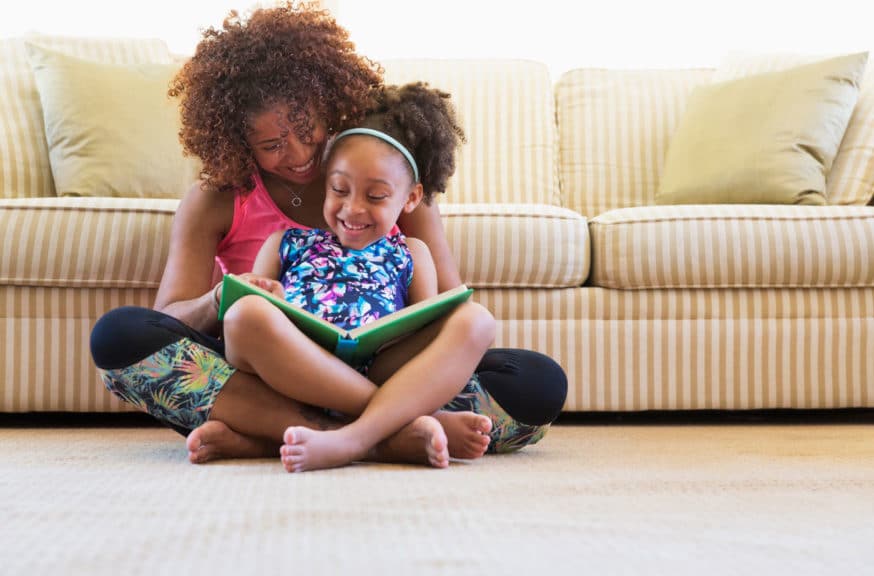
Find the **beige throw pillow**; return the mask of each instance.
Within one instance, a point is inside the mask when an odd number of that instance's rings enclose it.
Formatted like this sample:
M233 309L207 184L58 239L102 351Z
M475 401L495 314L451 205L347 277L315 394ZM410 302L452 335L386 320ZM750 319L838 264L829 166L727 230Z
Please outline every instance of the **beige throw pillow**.
M874 70L867 68L864 76L861 80L858 99L830 171L826 179L827 197L830 205L866 205L874 196ZM727 53L713 74L711 82L727 81L754 74L774 72L834 57L839 54L817 54L793 52L771 52L761 53L736 51Z
M777 72L756 75L699 87L691 94L686 110L670 143L655 200L661 204L751 203L794 204L826 204L826 179L857 100L860 81L867 61L867 52L825 60Z
M28 42L26 48L35 77L42 107L51 168L58 196L101 196L179 198L198 176L199 162L184 157L178 138L179 124L177 103L169 99L166 92L179 64L106 64L74 57Z

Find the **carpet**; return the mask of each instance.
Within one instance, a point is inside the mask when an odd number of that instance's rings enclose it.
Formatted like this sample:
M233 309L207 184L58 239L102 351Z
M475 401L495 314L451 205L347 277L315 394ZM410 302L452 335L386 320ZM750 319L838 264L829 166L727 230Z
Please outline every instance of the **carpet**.
M568 424L555 426L539 444L512 455L489 456L474 462L454 462L444 471L401 465L357 464L343 469L288 475L276 460L225 461L202 466L188 465L181 436L156 427L0 427L0 573L5 575L380 574L450 575L521 574L869 574L874 560L874 431L868 424L730 424Z

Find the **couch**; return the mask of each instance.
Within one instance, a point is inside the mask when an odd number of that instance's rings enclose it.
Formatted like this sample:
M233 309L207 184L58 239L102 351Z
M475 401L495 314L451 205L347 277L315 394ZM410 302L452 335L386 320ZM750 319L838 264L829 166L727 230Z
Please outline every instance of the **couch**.
M548 354L563 366L570 380L565 412L675 410L874 407L874 206L867 205L874 193L874 76L864 77L837 152L826 171L825 205L658 202L660 180L674 135L695 89L712 83L722 69L644 70L577 69L554 78L544 63L520 60L397 60L384 62L388 82L423 79L452 93L467 133L456 173L439 207L463 279L499 321L495 346L528 348ZM172 170L149 165L130 172L121 184L98 182L76 189L69 181L82 171L76 163L100 159L58 154L58 127L74 115L47 109L46 79L36 77L27 43L122 68L154 63L172 67L181 61L156 40L31 37L0 40L0 405L2 412L115 412L129 409L105 391L91 362L88 345L90 329L103 312L120 305L151 306L167 255L171 223L185 181L198 170L171 142ZM120 85L113 98L131 98L131 91ZM158 171L173 178L156 184L150 180ZM788 67L768 59L753 66ZM61 100L68 105L76 95L68 89Z

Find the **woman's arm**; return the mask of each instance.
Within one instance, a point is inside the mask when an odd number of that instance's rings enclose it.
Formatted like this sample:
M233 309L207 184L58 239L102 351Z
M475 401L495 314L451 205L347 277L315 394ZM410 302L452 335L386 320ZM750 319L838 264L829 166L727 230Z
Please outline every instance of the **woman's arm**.
M215 257L218 244L230 228L233 218L233 198L231 194L211 193L204 191L198 183L191 188L180 203L173 221L168 258L153 308L175 317L195 329L207 333L215 333L217 328L217 307L213 290L215 286Z
M412 304L438 294L437 272L428 247L424 242L416 238L407 237L406 241L413 260L413 275L408 290L407 304Z
M436 271L438 283L438 291L442 292L462 284L458 269L448 244L440 216L438 205L435 200L430 206L422 202L413 212L402 214L399 220L399 226L405 235L422 240L428 246Z

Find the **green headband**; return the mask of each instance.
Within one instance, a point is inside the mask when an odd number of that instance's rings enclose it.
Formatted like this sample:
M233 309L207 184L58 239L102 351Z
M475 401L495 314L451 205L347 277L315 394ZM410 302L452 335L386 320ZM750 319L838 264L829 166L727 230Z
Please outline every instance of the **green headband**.
M341 132L334 137L334 144L346 136L355 135L367 135L375 137L382 140L397 149L406 159L412 168L415 182L419 183L419 174L417 165L413 156L408 149L397 140L388 134L380 131L368 128L352 128Z

